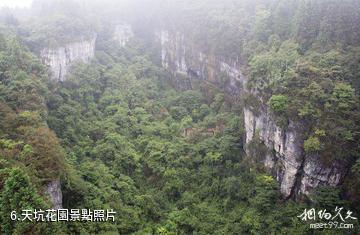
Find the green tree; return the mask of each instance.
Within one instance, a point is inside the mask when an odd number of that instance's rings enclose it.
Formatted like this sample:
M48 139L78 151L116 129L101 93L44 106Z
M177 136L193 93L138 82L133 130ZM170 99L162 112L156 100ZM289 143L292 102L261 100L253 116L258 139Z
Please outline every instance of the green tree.
M18 168L12 168L9 172L0 197L0 213L1 229L2 233L7 234L51 234L55 232L61 233L60 228L57 224L49 223L37 223L35 222L11 220L10 214L15 210L17 218L20 218L22 210L28 210L33 211L36 209L40 209L44 210L48 208L48 206L36 191L29 178L24 172L24 171Z
M260 212L264 212L265 213L269 212L273 207L274 209L274 204L276 203L279 196L278 186L276 181L270 176L264 175L260 175L256 177L254 192L254 197L250 199L251 204Z

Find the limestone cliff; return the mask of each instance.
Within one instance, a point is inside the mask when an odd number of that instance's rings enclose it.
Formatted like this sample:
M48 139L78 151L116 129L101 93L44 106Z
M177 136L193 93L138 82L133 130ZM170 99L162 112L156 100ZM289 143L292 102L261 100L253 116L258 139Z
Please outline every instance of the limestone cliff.
M198 47L187 40L183 33L163 30L157 33L157 38L161 45L161 56L162 66L169 71L172 72L175 77L181 77L181 75L195 79L200 79L225 88L230 93L237 96L242 88L244 77L240 70L240 63L238 58L227 58L218 56L213 53L203 51Z
M114 39L119 42L119 43L122 47L126 46L126 45L131 39L134 36L131 25L130 25L126 23L120 23L115 26L114 37Z
M262 108L257 115L248 108L244 107L244 121L246 133L245 147L253 140L255 133L259 133L259 137L268 150L263 158L263 162L268 172L274 176L279 183L281 192L284 198L292 197L297 199L301 195L308 195L315 188L321 185L326 185L335 186L340 183L344 175L344 167L338 162L334 162L329 165L323 164L319 157L306 155L303 149L303 130L300 124L292 122L285 128L280 128L272 118L264 103ZM161 58L162 66L174 75L175 79L185 79L190 78L189 84L193 78L200 79L222 87L232 95L238 95L245 92L244 85L246 80L241 71L241 64L238 59L221 57L209 52L191 42L190 43L182 33L163 30L156 34L161 46Z
M57 209L63 208L62 207L62 197L61 184L59 179L56 180L49 182L45 188L45 191L49 197L50 200L52 204L52 208Z
M298 124L292 122L285 128L278 127L266 108L262 108L257 116L249 108L244 108L244 119L246 134L246 143L249 144L257 133L262 141L269 150L264 158L264 164L270 173L276 178L280 185L280 190L284 198L295 197L302 195L308 195L315 188L322 185L335 186L339 184L344 175L344 167L339 162L335 161L328 165L323 164L319 156L308 155L304 153L303 146L302 127ZM247 147L247 152L250 152Z
M45 48L41 51L40 55L42 62L50 68L52 78L59 81L63 81L66 79L66 75L70 67L73 63L78 61L85 62L89 62L91 58L93 58L95 50L95 45L96 37L95 35L92 39L88 40L83 40L64 45L65 46L54 48Z

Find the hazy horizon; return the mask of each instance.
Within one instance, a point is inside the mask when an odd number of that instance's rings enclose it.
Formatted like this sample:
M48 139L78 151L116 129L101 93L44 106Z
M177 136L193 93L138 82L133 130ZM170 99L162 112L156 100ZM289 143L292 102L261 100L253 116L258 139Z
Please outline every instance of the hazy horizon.
M16 7L30 7L32 3L33 0L1 0L0 3L0 8L5 7L15 8Z

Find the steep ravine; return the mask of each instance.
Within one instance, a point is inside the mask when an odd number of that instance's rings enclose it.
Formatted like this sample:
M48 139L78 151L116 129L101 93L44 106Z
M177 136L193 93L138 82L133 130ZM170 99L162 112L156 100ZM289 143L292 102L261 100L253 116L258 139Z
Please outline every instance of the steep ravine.
M268 149L268 153L263 159L264 164L269 173L273 175L279 183L281 193L284 198L298 198L304 195L308 195L314 188L324 185L335 186L341 183L345 173L344 166L335 161L328 165L323 164L318 156L306 155L303 148L302 126L298 123L290 122L287 128L282 128L278 127L269 112L264 103L263 107L257 115L248 108L244 107L244 122L246 133L246 147L253 140L255 133L259 133L259 137ZM183 33L163 30L156 33L161 46L161 56L162 66L173 74L176 79L182 79L189 76L191 84L191 79L199 79L208 81L216 85L221 85L230 95L242 95L245 91L244 86L246 80L241 70L241 65L238 58L226 58L206 53L193 43L188 41ZM246 150L248 153L248 146Z
M245 147L253 140L255 133L258 133L261 140L269 150L263 160L265 166L279 183L281 193L284 198L298 198L302 195L308 195L315 188L321 185L337 186L345 175L344 167L338 162L334 162L327 166L322 163L317 156L306 155L303 149L302 126L291 121L287 128L281 128L276 125L265 104L262 109L256 114L246 107L244 109L244 122L246 134ZM156 32L157 43L161 46L161 65L170 72L176 80L180 80L181 84L191 86L191 81L195 79L205 81L224 88L230 95L241 96L245 91L246 78L241 71L242 66L238 58L228 58L205 52L194 44L188 41L183 33L164 30ZM94 56L96 36L92 39L76 42L54 49L44 48L41 53L42 62L50 67L53 79L63 81L71 65L77 61L87 62ZM134 34L128 24L119 24L114 30L114 39L118 41L121 46L125 46ZM55 207L61 207L61 193L59 181L53 181L46 189ZM246 152L250 151L246 148Z

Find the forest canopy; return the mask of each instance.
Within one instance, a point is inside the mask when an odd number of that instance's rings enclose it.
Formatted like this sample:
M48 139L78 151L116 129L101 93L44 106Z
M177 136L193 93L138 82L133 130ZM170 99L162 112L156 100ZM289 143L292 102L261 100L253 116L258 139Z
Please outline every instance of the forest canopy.
M334 210L337 206L352 210L356 217L360 212L360 108L359 104L360 80L360 2L356 0L337 1L329 0L222 0L185 0L129 1L35 0L29 10L0 10L0 232L5 234L239 234L349 234L347 230L322 229L315 232L297 217L307 208ZM270 172L264 163L265 156L276 156L276 149L268 149L258 130L254 131L252 141L247 143L243 111L245 107L257 114L267 110L279 129L286 131L291 122L302 128L300 147L304 155L313 157L326 166L334 162L344 165L345 176L337 186L326 185L325 181L307 195L299 195L293 190L288 198L282 197L279 182L284 172ZM192 49L196 48L217 58L228 58L238 63L247 79L240 96L232 96L223 86L186 75L177 76L162 67L159 61L163 52L153 41L161 28L174 33L183 32ZM117 213L115 222L23 223L11 220L10 213L24 209L49 208L55 206L46 189L51 182L61 182L62 208L114 209ZM87 40L96 36L94 56L86 62L78 61L72 63L64 81L55 81L39 56L42 49L64 47L70 43ZM122 45L114 36L114 26L125 20L137 36ZM360 228L356 220L350 233L357 234ZM173 56L182 52L183 48L177 48ZM214 79L229 81L219 76Z

